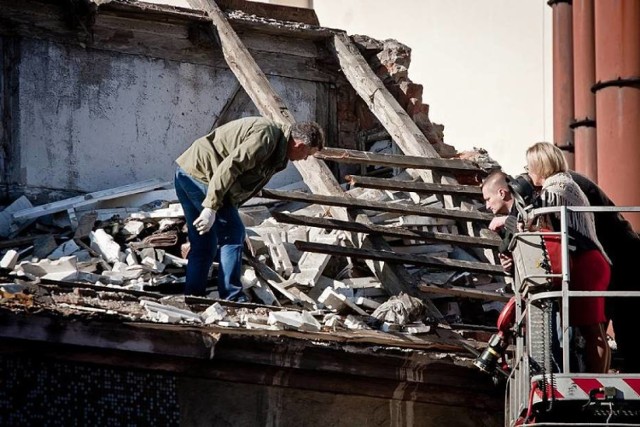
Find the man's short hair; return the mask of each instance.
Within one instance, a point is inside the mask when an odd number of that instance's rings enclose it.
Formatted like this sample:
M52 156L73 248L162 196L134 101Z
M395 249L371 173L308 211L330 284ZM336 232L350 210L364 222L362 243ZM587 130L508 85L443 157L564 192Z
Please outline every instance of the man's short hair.
M501 188L509 190L508 184L508 175L501 170L498 169L491 172L483 181L480 188L485 188L489 191L496 191Z
M321 127L315 122L297 122L291 126L291 137L301 141L306 145L321 150L324 148L325 142L324 133Z

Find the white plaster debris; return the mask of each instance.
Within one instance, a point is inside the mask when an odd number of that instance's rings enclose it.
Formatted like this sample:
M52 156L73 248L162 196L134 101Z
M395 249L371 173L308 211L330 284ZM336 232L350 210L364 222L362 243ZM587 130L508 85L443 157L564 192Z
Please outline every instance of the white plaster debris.
M230 327L237 328L241 327L241 324L235 321L220 321L217 323L219 326L226 327Z
M147 316L149 319L164 323L178 323L184 321L194 323L202 323L202 320L200 316L190 311L167 305L162 304L147 300L141 300L140 303L147 311Z
M364 322L354 316L350 315L345 319L344 323L347 328L353 330L371 329L364 323Z
M284 327L290 329L305 331L311 331L316 332L321 330L321 324L307 311L300 312L294 311L273 311L269 313L268 323L271 325L275 325Z
M130 214L130 218L138 219L155 218L174 218L183 217L184 213L182 207L179 203L172 203L166 208L162 208L154 210L150 212L138 212Z
M339 313L343 313L347 311L352 311L362 315L367 315L369 314L351 301L344 295L336 292L333 288L327 287L323 292L318 299L318 302L322 304L326 307Z
M136 236L140 234L144 229L145 226L143 222L138 220L132 220L126 222L124 227L122 231L124 235L132 236Z
M16 269L28 275L54 280L68 280L76 277L78 272L77 265L77 260L75 256L69 256L55 260L43 259L37 262L30 262L26 261L19 263Z
M428 325L426 325L422 323L417 323L413 324L409 324L404 327L404 332L408 333L409 334L423 334L430 333L432 328Z
M227 315L227 311L220 303L216 302L210 306L205 310L201 316L205 324L211 324L219 321L224 320Z
M131 266L140 264L137 256L133 250L129 248L128 247L125 251L125 262Z
M60 258L65 256L69 256L81 250L80 248L74 240L68 240L60 245L50 254L49 254L47 258L52 260L56 260Z
M12 249L7 251L0 261L0 268L6 269L13 270L19 258L19 253L15 250Z
M125 254L120 250L120 246L114 241L112 236L107 233L102 229L98 229L90 233L91 248L100 254L107 262L112 263L125 260Z
M145 257L141 262L140 264L143 266L147 267L153 272L158 273L162 273L164 270L166 266L162 263L157 261L153 258L149 257Z

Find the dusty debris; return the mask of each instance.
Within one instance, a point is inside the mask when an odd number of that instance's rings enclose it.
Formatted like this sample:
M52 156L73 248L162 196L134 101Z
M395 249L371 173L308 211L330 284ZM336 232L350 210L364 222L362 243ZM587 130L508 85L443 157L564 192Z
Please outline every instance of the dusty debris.
M307 201L290 188L307 188L302 182L272 192L285 194L278 198L255 198L239 211L247 229L247 248L242 277L243 289L253 303L241 305L218 301L216 288L217 264L211 270L206 303L169 303L163 296L183 293L189 246L182 209L170 184L154 179L35 206L24 196L0 212L0 235L14 239L1 247L0 270L10 280L25 280L51 291L54 305L66 313L86 307L96 315L120 315L157 322L311 332L373 329L411 334L430 334L434 321L485 322L494 306L470 300L477 311L455 301L462 296L487 298L486 294L463 292L480 284L476 279L485 269L492 278L495 270L481 248L494 248L495 236L478 237L479 224L487 218L476 210L482 205L475 188L463 188L455 180L429 181L421 188L415 186L416 177L407 171L431 169L445 175L478 177L495 166L485 152L477 155L459 154L443 142L443 126L432 123L422 97L423 87L408 79L411 49L394 40L378 41L364 37L354 38L370 67L384 82L376 91L388 91L431 145L443 158L431 159L401 155L392 137L362 100L354 100L355 91L338 93L338 132L345 142L357 135L359 151L335 153L331 160L356 164L361 176L352 175L344 196ZM381 275L381 264L407 265L400 288ZM353 221L340 223L330 215L332 206L361 209ZM239 12L230 13L235 19L269 21ZM278 24L314 31L314 27L297 23ZM68 288L91 289L94 294L70 293ZM315 245L316 250L299 250L299 241ZM363 241L377 241L370 249ZM410 291L396 296L397 288ZM452 205L453 196L464 200ZM428 293L435 285L439 293ZM127 304L132 299L140 304Z
M392 297L387 301L379 306L372 314L373 317L385 322L402 326L419 319L422 317L425 311L425 305L418 299L402 293L401 295Z

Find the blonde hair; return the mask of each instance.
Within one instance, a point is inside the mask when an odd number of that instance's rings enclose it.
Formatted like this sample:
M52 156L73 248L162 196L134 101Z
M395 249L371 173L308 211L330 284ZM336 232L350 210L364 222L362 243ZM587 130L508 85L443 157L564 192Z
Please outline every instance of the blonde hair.
M568 169L567 163L561 150L553 144L546 142L538 142L527 149L526 154L527 163L530 170L545 179L560 172L566 172Z

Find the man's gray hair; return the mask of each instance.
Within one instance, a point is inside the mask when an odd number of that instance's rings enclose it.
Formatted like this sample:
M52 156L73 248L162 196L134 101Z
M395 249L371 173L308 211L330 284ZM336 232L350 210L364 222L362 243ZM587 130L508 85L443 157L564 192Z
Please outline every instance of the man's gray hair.
M315 122L299 122L292 125L291 130L291 137L301 141L306 145L322 150L324 147L325 142L324 133L321 127Z

